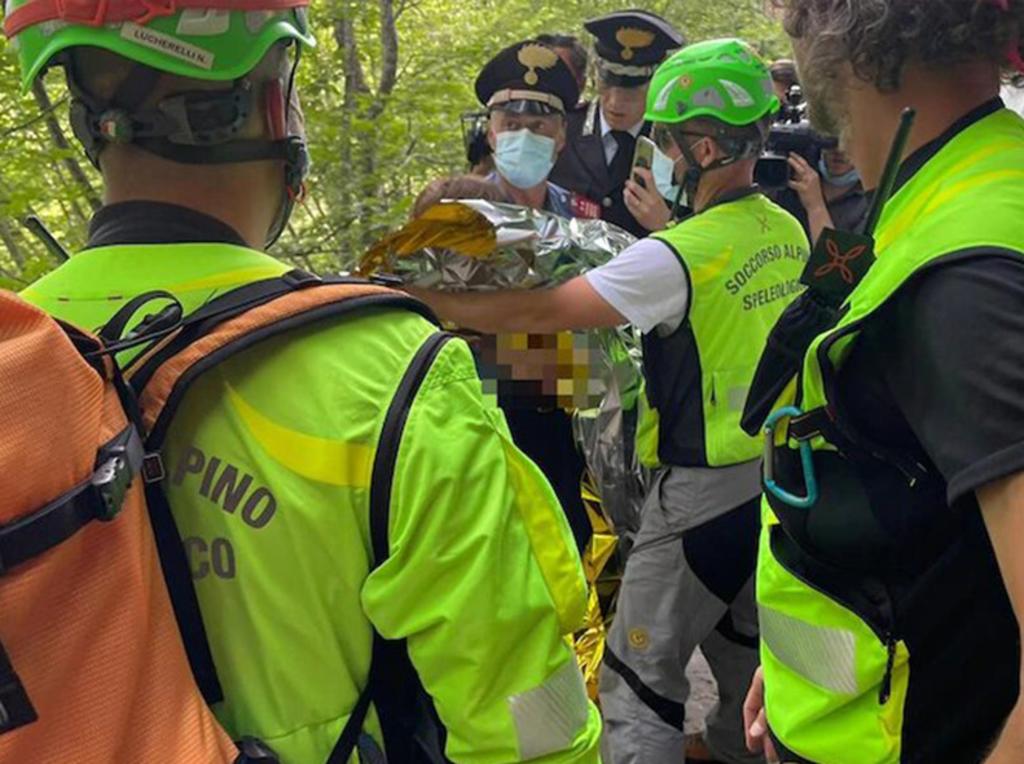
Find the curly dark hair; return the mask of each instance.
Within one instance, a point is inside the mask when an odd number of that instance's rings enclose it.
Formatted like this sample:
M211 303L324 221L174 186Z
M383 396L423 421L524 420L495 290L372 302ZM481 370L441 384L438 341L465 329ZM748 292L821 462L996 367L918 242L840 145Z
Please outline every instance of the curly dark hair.
M585 87L589 61L589 53L576 36L564 34L538 34L535 39L557 50L564 50L568 52L567 62L574 76L581 85L581 92Z
M842 64L849 63L857 77L873 84L883 92L899 88L905 64L912 61L939 66L949 66L970 61L989 60L1009 70L1008 52L1013 44L1020 46L1024 25L1024 0L773 0L775 5L783 9L786 31L805 46L807 64L823 68L825 76L834 76Z

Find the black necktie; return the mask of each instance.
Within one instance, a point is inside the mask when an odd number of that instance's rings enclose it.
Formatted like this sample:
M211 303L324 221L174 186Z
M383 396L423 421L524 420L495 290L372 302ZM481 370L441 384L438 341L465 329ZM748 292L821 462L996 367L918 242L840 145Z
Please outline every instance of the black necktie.
M615 140L618 148L609 166L609 175L615 187L623 185L628 178L631 170L636 139L630 132L613 130L610 133Z

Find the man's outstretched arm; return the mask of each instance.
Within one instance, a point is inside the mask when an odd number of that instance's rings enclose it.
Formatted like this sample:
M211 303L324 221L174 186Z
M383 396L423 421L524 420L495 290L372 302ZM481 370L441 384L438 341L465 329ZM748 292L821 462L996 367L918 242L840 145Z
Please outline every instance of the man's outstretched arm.
M627 319L607 302L591 285L585 277L581 276L554 288L530 290L504 290L484 292L446 292L408 287L408 292L429 305L441 319L449 321L461 327L485 333L524 333L547 334L568 330L582 330L613 327L628 323Z

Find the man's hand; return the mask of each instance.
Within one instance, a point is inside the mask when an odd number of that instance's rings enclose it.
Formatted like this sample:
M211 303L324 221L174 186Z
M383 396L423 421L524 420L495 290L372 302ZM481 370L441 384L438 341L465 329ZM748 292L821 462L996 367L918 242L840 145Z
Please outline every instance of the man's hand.
M789 187L796 191L807 214L810 241L813 247L825 229L834 227L834 223L828 210L827 204L823 194L820 177L817 171L808 164L804 158L791 152L788 162L793 171L793 178L789 183Z
M763 669L759 666L755 673L743 707L744 727L747 748L753 753L763 753L770 764L778 764L779 759L769 734L764 705L764 686Z
M1024 622L1024 553L1020 545L1020 540L1024 535L1024 473L1018 473L985 486L977 492L978 500L1010 600L1019 624ZM1024 702L1018 700L1017 706L1011 714L995 748L985 764L1017 764L1024 760ZM1022 667L1014 667L1020 672Z
M624 201L629 211L642 226L651 231L659 231L664 229L671 220L671 211L657 189L652 172L645 168L634 168L634 173L643 180L644 185L639 184L632 178L626 181L624 191Z
M801 156L795 153L790 153L788 160L793 176L789 183L789 187L797 192L804 207L809 215L816 210L824 209L826 205L821 185L821 180L817 171Z

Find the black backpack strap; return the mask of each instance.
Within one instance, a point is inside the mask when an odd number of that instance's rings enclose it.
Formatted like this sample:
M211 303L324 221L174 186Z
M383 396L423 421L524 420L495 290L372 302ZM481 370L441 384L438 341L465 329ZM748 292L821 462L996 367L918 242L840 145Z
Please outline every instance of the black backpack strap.
M130 426L98 450L97 465L89 478L35 512L0 528L0 576L11 568L30 560L61 544L93 521L111 521L120 513L127 490L141 468L143 457L142 442L135 427Z
M224 696L219 680L209 644L189 566L186 551L164 491L158 483L153 482L146 485L146 499L162 572L189 663L197 686L207 704L212 705L223 700Z
M60 545L94 521L110 522L120 514L127 491L141 468L143 451L141 439L135 427L130 425L124 431L98 450L95 470L90 478L31 514L0 528L0 575L6 574L10 569L29 561ZM23 684L15 670L5 649L0 642L0 735L36 721L38 716Z
M425 741L415 741L409 717L418 710L413 706L425 693L408 656L405 642L385 640L375 630L368 679L344 728L326 764L346 764L357 745L371 702L375 704L380 718L388 760L402 764L428 760L443 761L443 740L436 741L433 756L424 752ZM409 366L389 407L383 426L372 471L370 493L370 525L373 556L371 573L389 557L389 524L393 478L405 425L412 405L434 361L452 335L440 332L433 335L420 347ZM417 686L420 693L412 692Z
M38 716L22 683L16 672L2 643L0 643L0 735L35 722Z
M416 312L435 322L433 316L423 304L400 292L351 298L327 304L250 332L198 362L180 377L146 440L146 493L151 522L164 577L195 680L207 703L214 704L224 699L217 674L183 543L161 483L165 474L159 455L171 421L191 384L203 374L229 358L272 336L329 318L336 318L370 307L399 307ZM350 278L322 278L297 270L278 277L244 285L222 295L180 320L180 329L170 341L145 358L131 374L130 388L123 397L137 416L138 408L132 402L163 364L226 321L296 290L332 284L366 284L367 280ZM148 295L146 300L134 306L131 313L137 312L146 302L164 295ZM127 328L128 320L119 321L120 332ZM131 342L145 341L145 336Z

